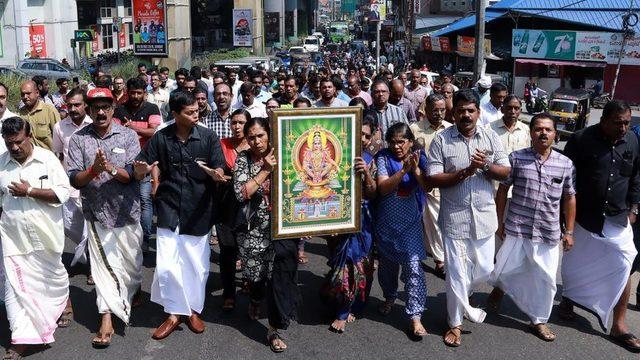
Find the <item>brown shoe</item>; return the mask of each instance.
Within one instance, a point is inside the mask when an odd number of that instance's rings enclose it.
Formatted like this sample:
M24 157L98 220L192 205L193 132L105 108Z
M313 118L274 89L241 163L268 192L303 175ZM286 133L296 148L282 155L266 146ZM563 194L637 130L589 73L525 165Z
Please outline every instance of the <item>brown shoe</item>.
M188 318L187 325L191 331L197 334L199 334L205 331L205 325L201 319L200 318L198 314L194 313Z
M156 340L161 340L169 336L178 326L182 322L182 318L180 316L176 322L170 317L168 317L155 331L151 337Z

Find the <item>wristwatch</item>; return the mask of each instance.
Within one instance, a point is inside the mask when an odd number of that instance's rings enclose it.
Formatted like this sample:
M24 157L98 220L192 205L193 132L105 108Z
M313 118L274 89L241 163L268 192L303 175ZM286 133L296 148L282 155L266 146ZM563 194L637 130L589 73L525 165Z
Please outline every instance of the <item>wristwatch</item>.
M491 162L487 161L483 167L482 170L483 172L487 172L490 168L491 164Z
M635 208L632 207L631 209L631 213L635 214L633 215L638 215L639 213L639 209L637 207Z
M118 172L117 169L117 167L113 166L112 165L112 169L110 171L110 175L112 176L116 176Z

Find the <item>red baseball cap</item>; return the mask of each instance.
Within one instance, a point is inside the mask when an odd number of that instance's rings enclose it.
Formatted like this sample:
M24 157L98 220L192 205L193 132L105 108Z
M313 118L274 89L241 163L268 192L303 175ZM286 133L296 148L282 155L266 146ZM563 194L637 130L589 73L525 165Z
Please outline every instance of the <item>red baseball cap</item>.
M88 91L87 96L87 101L91 101L101 99L108 99L113 101L114 98L110 90L106 88L95 88L93 89Z

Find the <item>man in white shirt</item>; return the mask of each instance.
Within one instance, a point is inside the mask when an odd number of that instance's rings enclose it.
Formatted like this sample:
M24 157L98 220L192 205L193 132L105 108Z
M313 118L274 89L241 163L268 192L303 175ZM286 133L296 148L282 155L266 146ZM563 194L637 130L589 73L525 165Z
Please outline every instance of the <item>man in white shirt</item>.
M501 108L502 118L494 121L489 124L490 128L497 133L503 145L504 150L508 154L521 149L531 147L531 139L529 126L521 121L519 117L521 113L521 100L515 95L508 95L505 99Z
M344 101L336 98L336 89L333 82L330 78L325 78L320 81L321 99L315 102L314 107L346 107L349 105Z
M162 88L170 92L176 89L177 87L176 81L174 80L169 77L169 68L165 67L163 67L159 69L159 73L162 85Z
M5 84L0 82L0 128L3 121L8 118L18 116L7 109L8 89ZM3 266L0 266L0 305L2 305L4 301L4 270ZM0 155L7 151L4 141L0 141ZM2 248L0 243L0 260L2 257Z
M66 100L66 104L69 111L69 116L54 125L53 134L53 143L52 150L59 158L65 170L68 168L68 154L69 140L73 134L87 125L92 123L91 119L86 113L86 95L80 88L75 88L68 93ZM79 189L71 188L70 193L69 200L62 205L65 235L69 239L76 244L74 256L70 266L74 266L78 262L83 263L87 263L87 230L82 208Z
M255 100L255 91L256 87L254 83L248 82L244 82L240 87L240 93L242 96L242 101L237 103L233 110L242 109L247 110L251 115L252 118L259 117L267 117L265 105L259 101Z
M151 84L152 88L151 92L147 94L147 98L146 101L151 103L157 105L160 111L162 116L163 122L167 120L168 113L169 91L162 88L162 81L159 75L155 74L151 76Z
M70 184L63 167L50 150L33 146L30 123L18 117L12 117L5 120L2 126L2 135L8 151L0 156L0 202L2 213L0 220L0 235L2 239L3 255L2 259L6 273L5 305L11 332L11 346L4 358L20 358L30 345L54 343L53 333L69 299L69 282L67 272L62 262L62 255L64 244L64 229L60 204L66 202L69 196Z
M503 115L501 109L504 101L508 93L507 88L504 84L498 83L494 83L489 90L490 94L490 101L480 106L480 118L478 124L481 126L485 127L494 121L501 119Z

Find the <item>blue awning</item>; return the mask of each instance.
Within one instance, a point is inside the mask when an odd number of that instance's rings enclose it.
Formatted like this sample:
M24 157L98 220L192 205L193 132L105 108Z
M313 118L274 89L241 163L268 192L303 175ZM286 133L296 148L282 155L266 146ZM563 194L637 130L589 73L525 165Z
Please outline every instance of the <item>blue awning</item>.
M466 17L457 21L446 27L433 33L432 36L443 36L448 34L454 32L471 27L475 26L476 20L475 14ZM486 16L486 22L489 22L501 17L508 13L508 11L501 10L497 11L487 8L485 18Z

